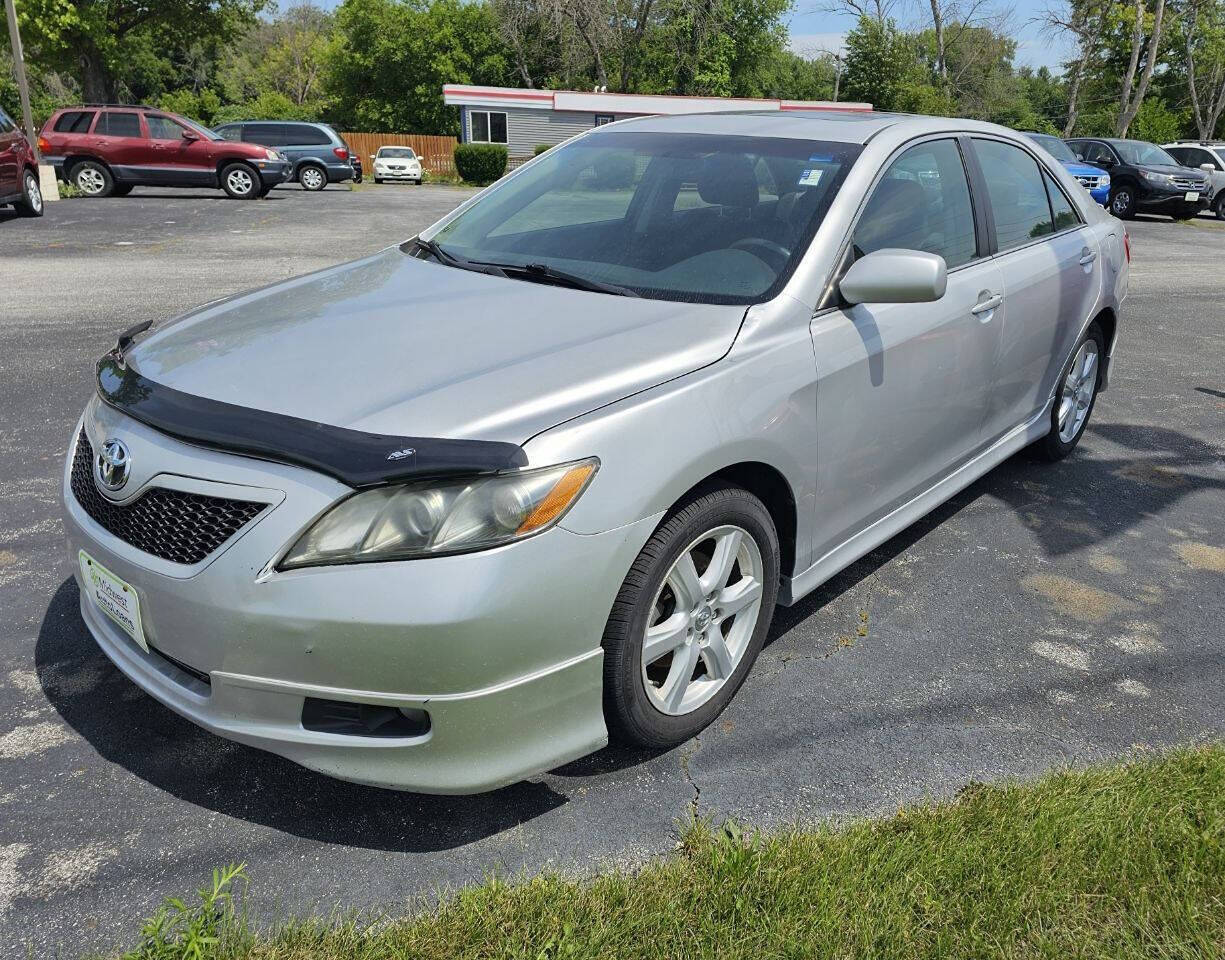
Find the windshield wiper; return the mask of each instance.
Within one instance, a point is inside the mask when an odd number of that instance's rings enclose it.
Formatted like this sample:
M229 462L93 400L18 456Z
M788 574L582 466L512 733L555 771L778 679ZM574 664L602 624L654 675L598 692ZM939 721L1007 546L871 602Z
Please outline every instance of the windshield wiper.
M530 280L555 283L577 289L631 297L640 297L638 293L628 288L595 280L561 270L542 263L513 264L478 261L471 261L501 270L505 276L519 275Z
M416 237L412 242L422 249L431 254L440 264L492 275L505 276L504 272L499 265L472 261L452 253L441 247L435 240Z

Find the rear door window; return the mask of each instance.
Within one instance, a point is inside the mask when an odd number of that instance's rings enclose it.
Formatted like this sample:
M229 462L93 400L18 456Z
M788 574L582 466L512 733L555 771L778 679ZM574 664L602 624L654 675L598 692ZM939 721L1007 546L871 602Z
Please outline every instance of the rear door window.
M320 128L310 124L285 124L286 145L326 145L332 142L330 135Z
M1054 226L1056 232L1068 229L1079 225L1080 219L1075 208L1059 186L1046 170L1042 172L1047 190L1053 218Z
M857 257L886 247L916 250L941 255L951 269L975 259L977 248L973 209L967 178L959 147L953 139L943 139L915 145L892 162L877 185L854 232L853 241Z
M138 114L134 112L118 111L106 111L100 116L95 133L106 136L119 137L141 137L142 133Z
M1055 231L1050 204L1039 164L1030 154L1018 147L998 141L974 138L973 142L986 182L1000 252L1023 245Z
M87 133L95 115L95 111L66 111L58 117L53 128L54 132L61 133Z
M242 140L271 147L284 146L293 142L289 137L289 128L283 124L244 124L243 129Z

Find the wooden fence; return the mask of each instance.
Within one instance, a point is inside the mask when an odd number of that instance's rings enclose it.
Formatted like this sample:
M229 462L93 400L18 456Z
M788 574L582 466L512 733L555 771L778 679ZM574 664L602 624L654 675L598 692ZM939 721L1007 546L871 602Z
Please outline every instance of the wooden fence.
M341 136L361 159L368 176L371 168L371 156L376 153L380 146L410 146L422 159L423 168L428 172L455 176L453 151L457 141L456 137L388 133L342 132Z

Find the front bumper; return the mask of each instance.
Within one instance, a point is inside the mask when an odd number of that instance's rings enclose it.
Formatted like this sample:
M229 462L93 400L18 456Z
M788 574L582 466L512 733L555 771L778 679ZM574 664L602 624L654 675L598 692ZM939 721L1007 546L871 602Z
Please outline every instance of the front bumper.
M423 175L421 170L408 168L400 169L382 169L376 168L373 174L377 179L386 180L403 180L415 182L422 180Z
M1107 185L1093 188L1089 190L1090 195L1099 205L1108 206L1110 197L1110 187L1108 183Z
M159 483L159 477L198 478L199 489L262 490L272 507L201 563L189 568L155 559L111 535L88 516L72 494L65 469L65 526L73 568L82 549L136 589L146 638L153 652L146 653L106 617L82 589L81 614L98 644L120 669L151 696L206 729L343 779L380 786L440 793L478 792L513 782L596 750L608 740L602 713L602 632L621 580L654 527L654 517L598 535L581 536L559 528L510 546L461 556L277 572L268 570L269 560L346 487L310 471L209 451L170 439L93 401L83 422L96 447L106 436L122 438L134 462L158 465L131 479L135 489ZM317 732L302 726L302 709L307 697L427 711L432 725L422 736L393 738Z
M287 182L292 177L292 165L287 161L255 161L261 180L266 187L272 187Z
M1155 209L1164 210L1174 207L1194 207L1201 210L1207 207L1209 203L1209 187L1205 187L1197 191L1189 191L1154 185L1146 182L1141 188L1141 193L1137 199L1137 207L1141 209ZM1188 201L1184 198L1187 192L1199 192L1199 198L1194 201Z

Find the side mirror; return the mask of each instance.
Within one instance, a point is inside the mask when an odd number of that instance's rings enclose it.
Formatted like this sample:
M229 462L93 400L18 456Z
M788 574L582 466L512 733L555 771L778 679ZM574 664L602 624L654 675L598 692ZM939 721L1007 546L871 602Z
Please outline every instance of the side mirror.
M1216 167L1211 163L1203 163L1198 168L1209 173L1212 173L1216 171Z
M190 142L199 140L199 136L191 130L183 130L181 135L182 139Z
M376 155L370 155L369 159L372 161L373 161L376 159Z
M938 300L944 295L947 285L947 267L944 258L934 254L913 250L888 248L875 251L855 261L839 281L839 289L844 299L851 304L868 303L908 303L931 302Z

